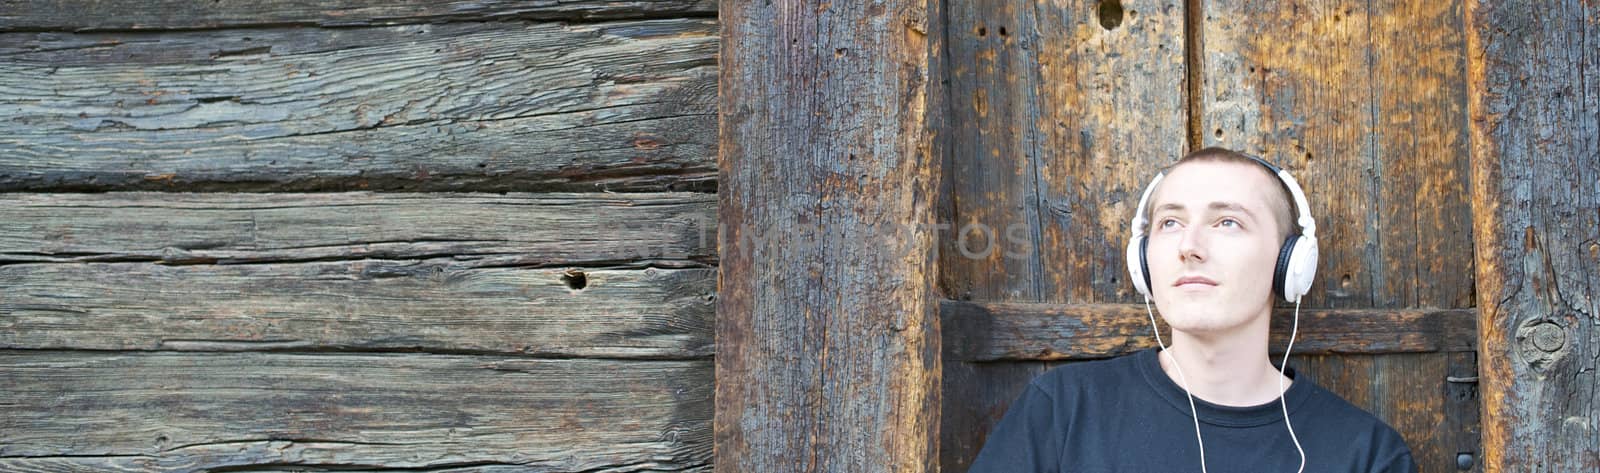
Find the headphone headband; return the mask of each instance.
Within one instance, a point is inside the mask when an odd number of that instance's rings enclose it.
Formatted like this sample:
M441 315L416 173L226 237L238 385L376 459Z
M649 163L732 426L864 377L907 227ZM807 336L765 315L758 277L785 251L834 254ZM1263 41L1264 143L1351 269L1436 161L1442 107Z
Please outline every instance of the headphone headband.
M1275 175L1279 174L1282 170L1281 168L1257 156L1245 153L1237 153L1267 168Z
M1315 237L1316 231L1316 224L1310 213L1308 202L1298 182L1285 170L1257 156L1244 153L1237 153L1263 166L1281 182L1290 194L1292 203L1299 217L1294 223L1301 229L1300 235L1310 237ZM1134 217L1131 223L1131 234L1137 237L1145 235L1144 227L1150 223L1146 211L1149 199L1157 185L1164 178L1165 170L1157 174L1147 186L1142 194Z

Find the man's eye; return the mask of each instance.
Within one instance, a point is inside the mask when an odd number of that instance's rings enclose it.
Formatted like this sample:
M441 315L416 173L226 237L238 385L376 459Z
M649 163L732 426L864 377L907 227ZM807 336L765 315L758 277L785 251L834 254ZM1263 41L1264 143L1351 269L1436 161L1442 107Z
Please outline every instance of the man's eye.
M1232 218L1228 218L1223 220L1218 224L1230 224L1234 227L1239 227L1239 222Z
M1175 220L1170 218L1166 218L1157 223L1160 228L1168 228L1172 227L1168 224L1175 224L1176 222Z

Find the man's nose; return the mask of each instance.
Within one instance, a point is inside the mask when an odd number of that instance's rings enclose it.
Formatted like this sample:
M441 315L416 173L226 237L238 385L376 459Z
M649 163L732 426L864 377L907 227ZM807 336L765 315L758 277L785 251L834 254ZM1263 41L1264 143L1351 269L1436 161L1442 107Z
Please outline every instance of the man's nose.
M1203 245L1203 228L1196 226L1190 226L1183 229L1178 249L1181 260L1186 260L1193 259L1199 261L1203 261L1206 257Z

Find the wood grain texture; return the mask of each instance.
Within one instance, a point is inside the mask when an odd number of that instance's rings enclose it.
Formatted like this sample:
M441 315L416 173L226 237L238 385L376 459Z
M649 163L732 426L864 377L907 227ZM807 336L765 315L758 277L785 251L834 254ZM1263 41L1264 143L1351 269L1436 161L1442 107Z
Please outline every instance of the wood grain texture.
M1600 77L1600 6L1592 2L1469 2L1467 23L1472 151L1472 197L1476 259L1477 302L1482 315L1480 327L1485 472L1556 472L1600 470L1600 346L1600 228Z
M1457 2L1403 1L1374 2L1207 2L1204 8L1202 90L1204 142L1262 155L1292 171L1305 189L1319 226L1322 254L1317 283L1305 303L1313 307L1426 307L1459 308L1471 306L1471 244L1470 213L1466 193L1463 38L1460 32L1461 5Z
M943 39L941 3L912 0L822 3L793 1L743 2L728 0L721 4L722 31L719 166L719 303L717 309L716 465L720 472L937 472L940 365L934 259L934 208L941 160L931 154L940 106L938 85L931 79Z
M946 354L955 360L970 361L1090 359L1117 356L1156 346L1145 309L1138 305L1072 305L1009 303L977 303L945 300L941 304L942 328L952 334L946 337ZM1322 309L1302 311L1293 352L1297 354L1360 354L1474 351L1476 313L1469 309L1398 309L1392 310ZM1281 353L1288 342L1292 313L1280 311L1274 314L1269 343L1272 353ZM1165 333L1169 331L1163 320L1160 329Z
M987 440L989 434L1011 405L1019 398L1030 381L1057 363L1026 361L1021 362L975 363L961 361L947 356L943 363L942 397L947 401L941 412L940 447L939 456L941 471L966 472ZM946 332L945 341L950 344L952 335L959 337L956 333Z
M433 24L341 29L274 28L244 31L0 34L0 151L0 191L184 190L213 191L417 190L421 191L714 190L717 25L713 19L666 19L579 24L502 22Z
M1121 250L1139 191L1155 169L1184 153L1185 103L1181 84L1184 79L1182 9L1156 2L1126 2L1114 25L1095 14L1097 2L979 2L952 2L950 16L950 191L954 194L939 221L949 225L940 245L941 285L950 299L1065 302L1132 301Z
M940 230L939 259L941 287L950 298L965 300L1037 300L1041 252L1037 250L1040 208L1035 147L1037 114L1038 45L1032 3L1004 1L949 1L948 52L950 148L948 182L950 204L939 217Z
M131 192L96 194L0 194L0 263L149 261L167 264L229 264L335 260L452 258L454 264L469 266L528 266L657 264L668 266L706 266L715 260L715 196L697 193L541 193L537 194L433 193L214 194Z
M177 194L141 193L0 195L0 329L0 348L126 350L388 350L630 358L697 358L711 356L714 291L714 196L695 193L653 194Z
M0 467L7 471L226 471L350 469L483 469L487 471L711 471L711 361L538 360L519 358L401 354L142 353L29 351L0 351Z
M1067 2L1035 1L1039 55L1039 116L1033 123L1040 135L1036 150L1038 179L1040 272L1037 278L1040 302L1079 303L1139 302L1142 298L1129 282L1124 249L1140 194L1159 167L1173 162L1187 152L1185 82L1183 7L1171 1L1120 1L1120 11L1102 8L1099 0L1077 0Z
M710 358L712 351L715 272L710 269L473 268L444 259L276 264L171 266L143 263L31 264L0 265L0 284L7 294L0 302L0 349L47 349L225 351L416 351L438 353L522 354L531 356L666 359ZM583 277L583 289L572 288L572 277Z
M1458 472L1456 465L1457 447L1455 436L1457 431L1447 429L1447 402L1449 398L1448 357L1454 353L1407 353L1375 356L1374 377L1369 381L1377 391L1373 405L1363 407L1401 433L1412 451L1413 459L1419 466L1419 471L1436 472ZM1456 426L1469 433L1476 426Z
M1383 283L1374 285L1374 307L1419 307L1464 308L1473 306L1472 243L1465 76L1463 8L1459 1L1387 0L1373 3L1371 84L1374 88L1375 144L1380 160L1378 191L1374 195L1379 209L1378 266L1373 269L1384 274Z
M481 0L431 1L423 0L342 0L338 2L307 0L277 0L255 1L219 0L203 3L180 0L139 1L121 0L0 0L0 31L32 30L147 30L221 28L271 25L358 26L455 21L552 20L590 20L626 18L704 16L716 14L716 2L709 0L571 0L549 1Z

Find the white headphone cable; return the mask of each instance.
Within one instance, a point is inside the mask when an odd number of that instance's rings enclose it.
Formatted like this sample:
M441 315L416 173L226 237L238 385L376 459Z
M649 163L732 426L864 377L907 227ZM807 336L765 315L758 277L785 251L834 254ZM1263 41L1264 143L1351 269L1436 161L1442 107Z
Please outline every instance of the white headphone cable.
M1285 378L1284 374L1287 364L1288 357L1297 334L1298 316L1300 305L1300 297L1295 297L1295 309L1290 339L1286 348L1280 367L1280 374L1278 378L1280 403L1283 409L1285 424L1300 456L1301 462L1298 472L1303 473L1306 462L1305 454L1291 425L1286 404L1286 393L1283 383Z
M1201 436L1197 412L1192 394L1187 387L1186 377L1183 372L1179 363L1175 356L1169 353L1168 355L1178 372L1191 408L1191 415L1194 423L1197 441L1199 448L1202 473L1207 473L1205 461L1205 454L1203 440ZM1159 345L1160 345L1162 354L1168 351L1161 338L1152 312L1150 308L1150 301L1149 297L1145 297L1145 305L1152 324L1152 328Z

